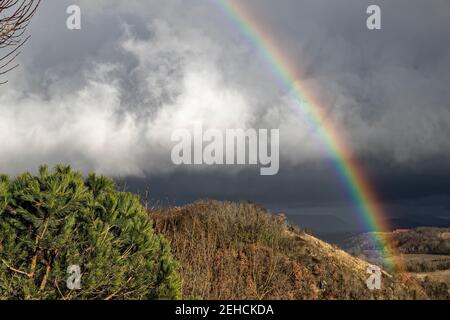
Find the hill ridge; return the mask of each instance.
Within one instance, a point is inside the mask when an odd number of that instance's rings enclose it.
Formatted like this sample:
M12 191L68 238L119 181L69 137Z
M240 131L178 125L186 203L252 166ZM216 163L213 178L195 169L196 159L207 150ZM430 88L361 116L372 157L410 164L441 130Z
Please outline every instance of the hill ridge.
M157 231L161 233L170 241L173 254L181 263L181 274L184 280L183 297L199 297L207 299L424 299L429 298L417 279L406 274L389 274L383 270L381 290L370 290L365 283L369 276L367 272L368 262L351 255L336 246L325 242L286 222L284 215L272 216L262 205L251 203L238 203L203 200L183 207L159 209L150 213Z

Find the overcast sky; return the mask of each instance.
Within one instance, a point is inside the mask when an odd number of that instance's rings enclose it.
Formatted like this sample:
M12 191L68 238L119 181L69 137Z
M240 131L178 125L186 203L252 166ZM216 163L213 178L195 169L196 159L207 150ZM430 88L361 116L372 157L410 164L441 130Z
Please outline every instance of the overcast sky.
M103 0L87 1L45 0L28 31L32 36L19 58L21 67L8 75L9 83L0 87L0 171L11 174L36 169L41 163L68 163L85 172L94 171L118 177L134 190L150 190L150 198L170 202L184 202L206 197L261 201L273 209L294 212L340 215L349 221L352 203L336 176L330 158L317 136L317 132L303 116L289 89L280 85L264 58L213 0ZM341 133L359 158L392 216L404 216L408 214L450 216L450 2L446 0L399 0L393 1L333 0L240 0L305 73L305 81L327 109L328 116L343 129ZM178 128L188 126L200 120L205 128L280 128L280 173L272 177L260 177L258 167L177 167L170 161L171 133ZM366 28L366 9L369 4L379 4L382 10L382 30L370 31ZM66 8L72 4L80 5L82 14L82 30L68 30Z

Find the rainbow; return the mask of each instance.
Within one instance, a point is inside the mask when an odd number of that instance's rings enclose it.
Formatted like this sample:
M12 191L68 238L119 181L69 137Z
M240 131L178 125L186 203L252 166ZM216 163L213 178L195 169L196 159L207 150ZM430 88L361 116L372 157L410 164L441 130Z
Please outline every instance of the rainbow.
M316 130L327 151L333 159L339 178L350 194L367 228L372 231L371 235L387 269L391 271L397 270L401 263L395 258L397 254L384 235L389 228L384 218L386 214L381 206L376 193L365 174L363 169L354 156L351 149L345 141L337 124L330 121L325 109L303 81L297 65L292 61L277 42L270 35L259 21L253 17L240 1L230 0L213 0L231 20L236 24L239 29L258 50L282 85L290 90L297 101L304 116Z

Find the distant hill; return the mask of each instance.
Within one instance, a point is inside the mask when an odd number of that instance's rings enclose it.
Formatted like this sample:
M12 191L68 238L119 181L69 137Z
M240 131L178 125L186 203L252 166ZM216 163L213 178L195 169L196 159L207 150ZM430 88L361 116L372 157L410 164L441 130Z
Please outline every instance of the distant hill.
M441 254L450 255L450 228L421 227L414 229L400 229L393 232L385 233L384 236L388 238L391 243L395 246L400 253L409 254ZM346 251L356 255L367 251L375 250L373 240L372 242L373 233L365 233L348 239L344 244L343 247Z
M421 227L414 229L399 229L395 231L383 234L383 236L388 238L399 254L396 258L400 260L405 271L410 273L422 281L422 284L428 292L441 298L450 299L450 228ZM378 255L378 251L374 249L373 236L372 232L359 235L349 238L342 246L345 250L354 256L382 266L384 259Z
M405 274L394 275L383 272L381 290L368 290L366 283L368 262L354 257L335 246L322 241L287 223L284 215L272 216L261 205L246 203L235 203L211 201L201 201L187 206L162 209L150 212L154 222L156 231L162 233L170 241L173 255L180 263L184 298L225 299L400 299L431 298L420 285L418 280Z

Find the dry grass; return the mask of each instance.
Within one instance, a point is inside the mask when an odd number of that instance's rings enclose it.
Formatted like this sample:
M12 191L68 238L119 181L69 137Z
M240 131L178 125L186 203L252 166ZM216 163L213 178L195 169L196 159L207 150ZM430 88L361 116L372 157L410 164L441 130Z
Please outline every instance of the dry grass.
M444 271L439 271L420 273L416 273L415 275L421 279L425 280L427 277L431 280L435 282L448 283L446 284L450 285L450 270L442 270Z
M367 262L355 258L333 246L325 243L286 223L283 216L270 216L262 206L256 204L209 201L201 201L187 206L162 209L151 212L157 232L162 233L169 239L174 256L180 261L181 274L183 278L183 298L226 299L402 299L425 298L425 294L416 281L404 275L394 277L384 273L381 290L369 290L366 285L366 275Z
M399 257L403 262L403 264L408 272L424 273L429 272L450 270L450 255L442 255L420 254L404 254ZM447 282L450 282L450 276L449 278Z

